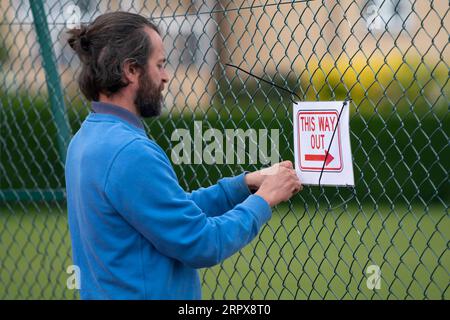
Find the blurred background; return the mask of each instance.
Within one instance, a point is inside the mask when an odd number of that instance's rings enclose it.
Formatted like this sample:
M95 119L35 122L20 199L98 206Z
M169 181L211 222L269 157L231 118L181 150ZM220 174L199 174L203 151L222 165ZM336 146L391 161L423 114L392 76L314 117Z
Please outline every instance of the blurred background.
M202 120L203 129L279 129L280 159L293 160L292 104L295 97L227 66L231 63L292 91L305 101L320 101L352 99L350 123L356 185L354 189L331 187L308 187L287 203L274 208L272 219L251 244L219 266L201 271L204 299L448 299L450 277L448 200L449 116L449 3L445 1L392 0L292 1L255 0L251 1L178 0L174 1L0 0L0 167L0 299L75 299L79 294L66 286L71 256L65 197L64 162L68 142L89 112L90 105L81 94L76 81L80 63L67 44L67 30L80 23L89 23L102 13L119 10L139 13L157 23L164 40L171 79L165 92L165 108L162 116L145 121L146 131L170 156L172 148L171 133L178 128L188 129L194 134L193 120ZM187 191L215 183L219 178L261 168L258 164L173 165L181 184ZM377 265L381 271L380 289L370 289L368 266Z

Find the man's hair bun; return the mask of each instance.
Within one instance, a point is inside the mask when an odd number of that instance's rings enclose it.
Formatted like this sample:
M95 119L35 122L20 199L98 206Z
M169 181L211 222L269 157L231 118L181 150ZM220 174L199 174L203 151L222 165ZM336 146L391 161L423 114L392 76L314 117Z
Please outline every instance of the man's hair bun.
M87 34L87 30L88 30L86 26L83 25L79 27L81 28L75 28L68 31L69 35L68 43L73 50L77 53L82 60L84 60L83 57L85 57L89 55L90 47L90 42L89 38Z

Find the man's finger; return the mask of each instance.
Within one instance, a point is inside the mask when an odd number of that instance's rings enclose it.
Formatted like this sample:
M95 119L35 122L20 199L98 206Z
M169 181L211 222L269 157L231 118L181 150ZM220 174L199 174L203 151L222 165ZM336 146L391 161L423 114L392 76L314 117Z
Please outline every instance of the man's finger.
M300 184L294 187L293 195L294 194L295 194L302 191L303 189L303 185Z
M291 161L288 160L284 161L278 164L281 166L291 169L293 169L293 165Z

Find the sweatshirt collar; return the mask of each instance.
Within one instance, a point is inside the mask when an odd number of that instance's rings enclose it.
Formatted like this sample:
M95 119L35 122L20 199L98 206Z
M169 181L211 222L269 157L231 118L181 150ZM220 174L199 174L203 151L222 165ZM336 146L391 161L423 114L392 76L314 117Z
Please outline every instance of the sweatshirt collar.
M102 102L96 101L92 101L92 109L94 113L110 114L118 117L136 127L140 129L144 130L144 127L140 118L131 112L119 106L113 104Z

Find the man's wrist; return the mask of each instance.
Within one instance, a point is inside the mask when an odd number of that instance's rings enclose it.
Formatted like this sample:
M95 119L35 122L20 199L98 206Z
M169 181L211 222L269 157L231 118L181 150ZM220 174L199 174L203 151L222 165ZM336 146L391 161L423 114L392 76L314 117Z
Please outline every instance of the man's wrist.
M256 173L254 172L246 172L244 178L244 180L251 193L255 193L258 190L259 186L257 182L256 175Z
M266 194L260 191L258 191L254 194L259 196L267 202L270 207L273 207L273 204L269 196Z

